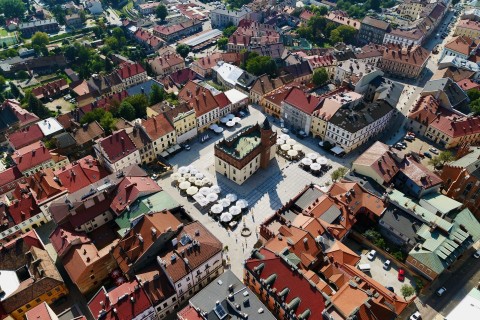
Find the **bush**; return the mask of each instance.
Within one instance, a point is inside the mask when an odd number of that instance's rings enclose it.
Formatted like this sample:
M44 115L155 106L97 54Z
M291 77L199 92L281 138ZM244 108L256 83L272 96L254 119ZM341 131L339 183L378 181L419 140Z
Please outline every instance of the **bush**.
M423 281L418 277L414 277L415 284L415 288L417 292L420 292L424 287Z
M395 259L400 261L404 261L405 259L404 253L400 251L396 251L392 253L392 255Z

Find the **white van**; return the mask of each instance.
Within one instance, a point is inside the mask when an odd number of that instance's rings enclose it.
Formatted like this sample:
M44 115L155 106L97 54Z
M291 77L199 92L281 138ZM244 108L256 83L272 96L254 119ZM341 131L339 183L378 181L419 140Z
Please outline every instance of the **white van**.
M359 267L357 268L363 272L370 272L371 268L370 264L360 264L356 267Z

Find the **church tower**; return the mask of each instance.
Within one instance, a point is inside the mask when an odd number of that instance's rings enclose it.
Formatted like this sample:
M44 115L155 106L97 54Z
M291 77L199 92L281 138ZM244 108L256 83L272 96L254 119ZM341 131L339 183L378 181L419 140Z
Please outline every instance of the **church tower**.
M262 148L260 160L260 167L263 169L267 168L269 163L272 156L271 153L272 141L273 131L269 122L267 118L265 118L265 119L262 126L260 130L261 132L261 144Z

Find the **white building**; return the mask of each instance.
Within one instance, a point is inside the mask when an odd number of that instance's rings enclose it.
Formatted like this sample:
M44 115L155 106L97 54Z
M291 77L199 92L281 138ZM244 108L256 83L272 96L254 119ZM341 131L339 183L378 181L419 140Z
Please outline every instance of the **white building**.
M38 122L37 124L45 137L50 137L57 133L58 133L64 130L62 126L55 118L51 117L52 118L45 119Z
M383 76L383 71L368 63L361 62L356 60L351 59L346 61L343 61L337 64L334 76L334 80L338 85L345 81L349 83L355 87L355 92L360 93L364 93L367 89L370 82L378 76Z
M139 165L142 163L140 153L139 151L125 130L120 130L105 138L98 139L94 147L96 155L99 160L106 168L112 172L119 171L133 164L137 164Z
M212 68L213 72L213 76L216 81L226 87L231 89L235 87L239 79L245 71L242 69L232 64L226 63L222 61L219 61L216 66Z
M244 6L238 10L231 10L223 6L215 9L210 12L210 16L212 28L223 28L230 24L237 26L242 19L248 19L251 12L251 10Z

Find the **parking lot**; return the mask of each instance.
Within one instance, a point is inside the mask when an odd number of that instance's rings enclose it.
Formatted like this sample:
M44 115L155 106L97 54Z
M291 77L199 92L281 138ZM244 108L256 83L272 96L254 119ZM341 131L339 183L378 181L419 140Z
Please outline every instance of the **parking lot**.
M390 268L386 270L382 267L387 259L378 252L377 253L373 261L368 260L367 255L370 250L372 250L361 246L359 243L352 241L349 239L346 241L346 245L355 252L360 255L361 259L358 265L363 264L369 264L371 268L370 272L365 273L381 284L386 287L393 287L395 293L401 294L401 287L405 284L415 287L415 283L412 277L407 273L405 273L405 280L402 282L398 280L398 271L399 267L395 265L395 261L392 260Z
M429 164L430 157L424 155L426 153L432 157L437 155L429 149L435 148L438 152L439 148L432 143L433 142L422 137L417 137L412 141L408 141L403 138L400 141L406 144L406 148L401 150L405 153L412 151L417 153L423 156L421 163L431 170L434 170L433 166Z
M56 112L60 109L57 108L57 106L61 106L60 110L62 114L70 112L74 107L74 105L68 101L67 101L62 97L47 103L44 105L50 110Z

